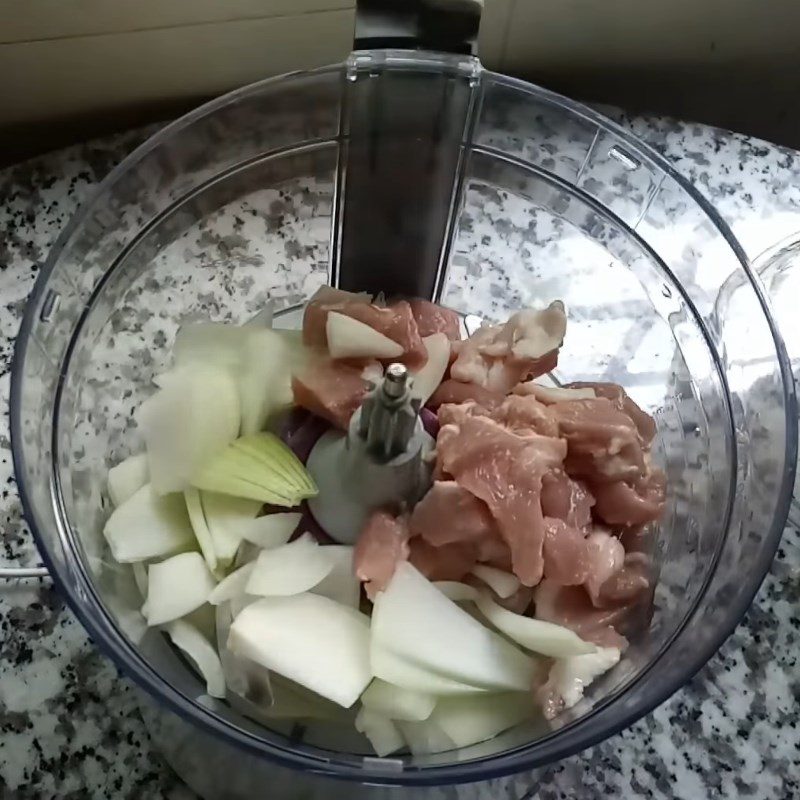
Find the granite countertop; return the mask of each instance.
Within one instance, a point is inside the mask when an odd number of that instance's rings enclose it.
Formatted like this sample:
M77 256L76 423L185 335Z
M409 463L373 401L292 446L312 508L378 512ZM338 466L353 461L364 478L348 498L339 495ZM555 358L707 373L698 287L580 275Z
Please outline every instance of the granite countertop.
M526 794L524 775L506 797L573 798L623 797L672 798L800 798L800 736L795 711L800 694L800 666L797 661L800 599L800 533L791 528L786 531L774 565L744 621L720 651L690 683L650 715L616 737L538 774L537 787ZM192 797L150 745L130 684L94 646L47 581L11 582L0 589L2 632L0 671L0 796L4 798L173 798ZM4 408L0 432L0 460L3 566L38 564L38 557L22 518L13 475L6 414L13 340L38 268L63 225L100 180L145 134L138 131L57 152L0 172L0 391ZM619 116L617 120L665 154L721 212L751 257L800 228L800 153L735 134L661 118Z

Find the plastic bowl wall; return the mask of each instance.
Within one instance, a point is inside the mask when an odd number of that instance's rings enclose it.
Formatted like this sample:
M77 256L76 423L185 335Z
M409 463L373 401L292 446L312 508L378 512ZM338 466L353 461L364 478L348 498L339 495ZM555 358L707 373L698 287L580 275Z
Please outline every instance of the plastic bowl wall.
M17 341L12 386L13 453L26 515L45 559L74 610L96 642L157 701L192 724L165 717L162 725L221 736L220 752L246 752L251 771L274 764L367 783L418 785L475 781L552 762L613 734L663 701L705 663L740 620L768 568L785 522L795 464L796 418L792 381L782 345L736 242L712 209L660 157L597 113L544 90L471 67L469 124L460 143L439 297L458 311L494 321L521 307L564 299L570 326L556 376L560 380L615 380L656 417L659 435L655 456L669 475L669 503L658 537L660 576L650 630L633 642L620 664L587 692L586 699L552 723L521 726L484 744L435 756L375 759L357 734L330 736L319 730L265 729L207 695L198 679L155 630L145 632L131 576L109 559L100 531L110 508L104 482L108 467L142 446L131 412L154 390L152 378L165 368L177 326L190 319L245 321L271 300L279 311L303 303L329 276L342 202L341 177L349 163L341 107L351 84L351 63L264 82L223 97L165 128L117 167L64 232L39 277ZM464 80L464 60L377 51L359 56L377 83L396 71L412 71L421 80ZM397 131L396 149L424 146L406 131ZM735 287L723 306L715 303L721 286Z

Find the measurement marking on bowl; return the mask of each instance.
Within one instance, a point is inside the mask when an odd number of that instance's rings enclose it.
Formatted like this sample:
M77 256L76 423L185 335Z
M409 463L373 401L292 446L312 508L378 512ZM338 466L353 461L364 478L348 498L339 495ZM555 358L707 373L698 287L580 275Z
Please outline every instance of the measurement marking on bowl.
M57 310L60 303L60 293L57 292L51 289L46 293L39 316L42 322L49 322Z
M639 160L630 155L623 149L616 145L613 145L608 152L608 155L621 163L627 170L636 170L640 165Z

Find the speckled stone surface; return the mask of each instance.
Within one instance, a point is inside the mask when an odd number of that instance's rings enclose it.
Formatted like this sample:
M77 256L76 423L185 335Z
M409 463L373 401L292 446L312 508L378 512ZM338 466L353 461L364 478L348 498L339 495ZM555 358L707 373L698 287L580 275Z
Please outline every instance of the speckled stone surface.
M667 703L621 734L535 776L521 776L504 787L501 797L576 798L621 797L674 798L800 798L800 744L796 708L800 693L800 666L797 661L800 626L800 534L788 528L771 571L746 619L705 668ZM0 592L0 798L193 798L151 746L129 683L89 642L84 631L47 583L6 584ZM144 137L141 131L48 155L0 173L0 401L5 405L0 431L0 507L4 565L39 563L23 520L13 478L7 426L7 404L11 350L26 297L36 276L36 263L43 260L60 229L101 178ZM621 123L662 151L716 206L751 257L800 228L800 154L745 137L668 119L618 117Z

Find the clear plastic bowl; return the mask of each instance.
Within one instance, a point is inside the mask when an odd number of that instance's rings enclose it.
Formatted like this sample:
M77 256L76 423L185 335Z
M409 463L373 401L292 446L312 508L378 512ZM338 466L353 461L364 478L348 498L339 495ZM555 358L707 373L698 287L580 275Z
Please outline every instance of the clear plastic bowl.
M13 454L26 515L47 565L92 639L156 700L146 710L152 731L184 776L211 796L237 797L279 774L297 792L300 772L364 784L429 785L478 781L555 761L612 735L666 699L706 662L741 619L772 560L789 507L796 454L796 414L792 379L782 342L736 240L709 204L654 152L600 115L551 92L482 70L475 59L386 51L355 53L346 64L262 82L220 98L167 127L118 165L63 232L36 284L17 340L12 389ZM431 295L462 313L496 321L513 310L562 298L569 309L569 330L556 375L561 380L616 380L658 420L656 457L668 474L670 500L657 538L660 575L652 622L616 668L590 688L584 700L549 724L531 722L474 747L427 757L374 758L359 735L289 726L270 731L206 695L200 681L156 631L144 632L131 577L107 555L101 532L110 507L105 487L107 468L142 445L132 414L164 366L178 325L189 319L245 321L271 299L279 311L298 307L323 283L348 276L379 287L384 279L412 286L426 278ZM424 214L395 206L398 224L380 215L396 191L415 191L402 173L437 152L430 174L447 182L422 197ZM436 125L420 131L396 112L408 98L430 103ZM371 201L347 199L372 174ZM466 124L450 123L454 97ZM235 776L223 766L233 758L245 767ZM427 252L419 264L396 256ZM353 115L368 108L366 129Z

